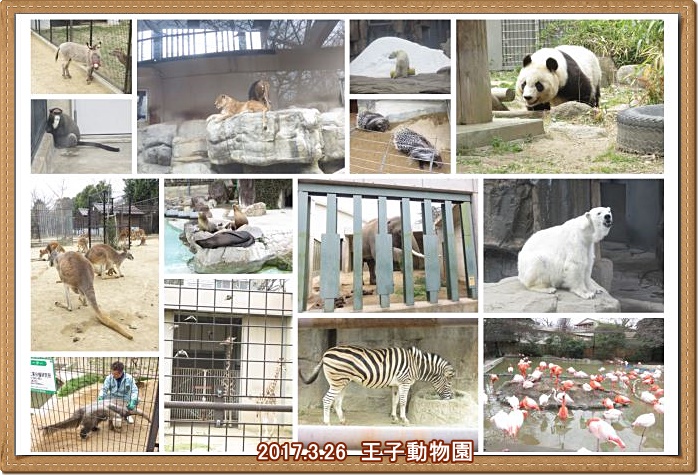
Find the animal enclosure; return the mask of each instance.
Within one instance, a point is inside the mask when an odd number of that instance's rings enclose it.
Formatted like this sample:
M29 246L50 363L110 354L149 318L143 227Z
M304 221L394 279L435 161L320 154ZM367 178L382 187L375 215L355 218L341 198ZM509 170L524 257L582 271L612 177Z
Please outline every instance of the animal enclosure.
M125 93L130 94L132 85L131 48L131 20L32 20L32 31L44 38L56 47L64 42L73 42L82 45L86 43L93 45L101 42L100 51L102 66L96 73L113 86ZM60 70L56 64L56 75ZM76 74L74 80L81 76ZM121 53L113 53L118 49ZM58 81L60 77L56 76Z
M122 357L62 357L52 358L54 374L38 374L45 371L43 366L32 366L32 378L54 378L56 387L56 393L34 390L31 394L31 451L36 452L151 452L156 450L158 430L158 389L159 373L158 358ZM110 365L116 361L123 361L125 372L131 375L138 388L138 403L136 407L143 415L131 415L133 423L129 422L127 416L114 411L91 412L90 407L94 408L106 377L111 373ZM80 408L89 408L84 416L69 427L43 429L70 419ZM95 430L89 430L86 437L82 438L79 432L87 423L91 427L97 423Z
M292 434L292 398L291 385L293 372L292 311L292 294L287 288L288 281L281 279L251 280L170 280L165 280L165 404L165 427L164 442L166 451L247 452L254 451L260 441L290 441Z
M308 181L299 181L299 264L300 268L298 302L299 312L314 309L332 312L341 307L355 311L363 310L365 300L372 299L371 309L390 310L391 305L404 311L415 309L417 283L423 300L418 307L423 311L436 311L440 303L457 303L451 311L473 311L477 306L473 299L477 299L476 239L473 206L474 187L466 190L465 182L433 182L428 190L423 182L416 186L383 186L361 183ZM394 261L402 271L402 287L399 296L394 283ZM320 273L314 276L310 270L319 253L320 257ZM364 284L363 262L369 265L369 285ZM320 250L310 246L316 236L320 238ZM416 271L422 265L424 278L417 282ZM438 295L443 284L446 293Z

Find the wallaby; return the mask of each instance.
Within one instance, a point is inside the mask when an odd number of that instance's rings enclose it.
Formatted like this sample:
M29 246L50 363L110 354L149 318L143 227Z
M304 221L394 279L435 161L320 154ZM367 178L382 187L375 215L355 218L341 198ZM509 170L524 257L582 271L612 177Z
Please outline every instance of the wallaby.
M65 249L56 241L51 241L44 249L40 250L40 259L44 260L43 259L44 254L45 255L50 255L55 250L59 252L65 252Z
M132 254L127 250L125 250L120 253L107 244L95 244L86 252L85 257L96 267L98 264L100 267L96 274L100 275L104 280L105 276L105 272L115 268L118 273L118 277L125 277L119 268L125 259L133 260L134 258Z
M77 242L77 251L83 253L83 254L87 252L88 246L88 241L86 237L83 236L79 236Z
M95 312L98 320L104 325L114 330L129 339L133 339L133 336L107 315L102 313L97 303L93 284L94 278L94 273L92 265L86 257L79 253L74 251L69 251L61 254L54 250L50 255L49 260L49 266L56 267L60 279L64 286L65 294L67 305L64 305L59 302L55 302L55 305L66 309L72 312L72 305L70 299L70 290L79 295L79 299L83 305L87 305L88 302Z

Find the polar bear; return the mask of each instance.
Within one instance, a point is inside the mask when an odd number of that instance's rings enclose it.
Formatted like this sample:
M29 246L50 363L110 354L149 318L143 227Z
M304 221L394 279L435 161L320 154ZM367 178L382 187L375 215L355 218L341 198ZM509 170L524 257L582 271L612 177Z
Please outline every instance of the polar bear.
M590 278L594 261L594 244L602 240L609 232L613 223L611 209L607 207L595 207L581 216L571 219L560 225L538 231L527 240L518 255L518 277L522 284L530 290L545 293L553 293L559 288L564 288L585 299L591 299L603 289Z

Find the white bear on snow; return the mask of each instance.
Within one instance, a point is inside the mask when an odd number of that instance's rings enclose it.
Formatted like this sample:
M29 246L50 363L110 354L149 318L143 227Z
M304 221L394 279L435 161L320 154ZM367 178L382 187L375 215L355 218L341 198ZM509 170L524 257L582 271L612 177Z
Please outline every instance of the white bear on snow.
M559 288L567 289L584 299L592 298L603 289L590 278L594 261L594 244L606 237L613 223L611 209L607 207L596 207L581 216L571 219L560 225L538 231L529 238L522 248L518 256L518 278L529 290L546 293L553 293Z

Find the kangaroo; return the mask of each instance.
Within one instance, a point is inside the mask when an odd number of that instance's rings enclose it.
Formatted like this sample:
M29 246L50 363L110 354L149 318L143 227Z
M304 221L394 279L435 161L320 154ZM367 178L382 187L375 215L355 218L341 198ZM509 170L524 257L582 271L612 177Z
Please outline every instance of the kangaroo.
M150 418L146 414L141 411L136 409L130 410L118 402L105 400L106 401L100 401L75 409L70 418L52 425L41 427L41 429L50 432L64 428L81 426L80 433L80 437L85 440L92 431L99 431L98 425L105 420L109 420L109 426L110 430L115 430L114 419L117 416L126 417L130 415L138 415L150 422Z
M79 236L77 242L77 251L83 253L83 254L87 252L88 246L88 242L86 237L82 236Z
M103 279L106 278L104 271L108 271L115 268L118 273L117 277L125 277L119 268L125 259L133 260L134 258L132 254L127 250L119 253L113 248L106 244L95 244L86 252L85 257L96 267L98 264L100 267L98 273Z
M50 255L55 250L60 253L65 252L65 249L56 241L51 241L46 247L46 248L40 250L40 259L44 260L43 259L43 255Z
M50 254L49 261L49 265L56 268L58 272L60 280L64 285L65 294L67 305L64 305L59 302L55 302L55 305L66 309L72 312L72 305L70 299L70 290L79 295L79 299L83 305L87 305L87 301L95 312L98 320L104 325L119 333L129 339L133 339L133 336L107 315L103 314L97 303L93 284L94 278L94 271L92 265L88 259L80 253L73 251L62 253L54 251Z

